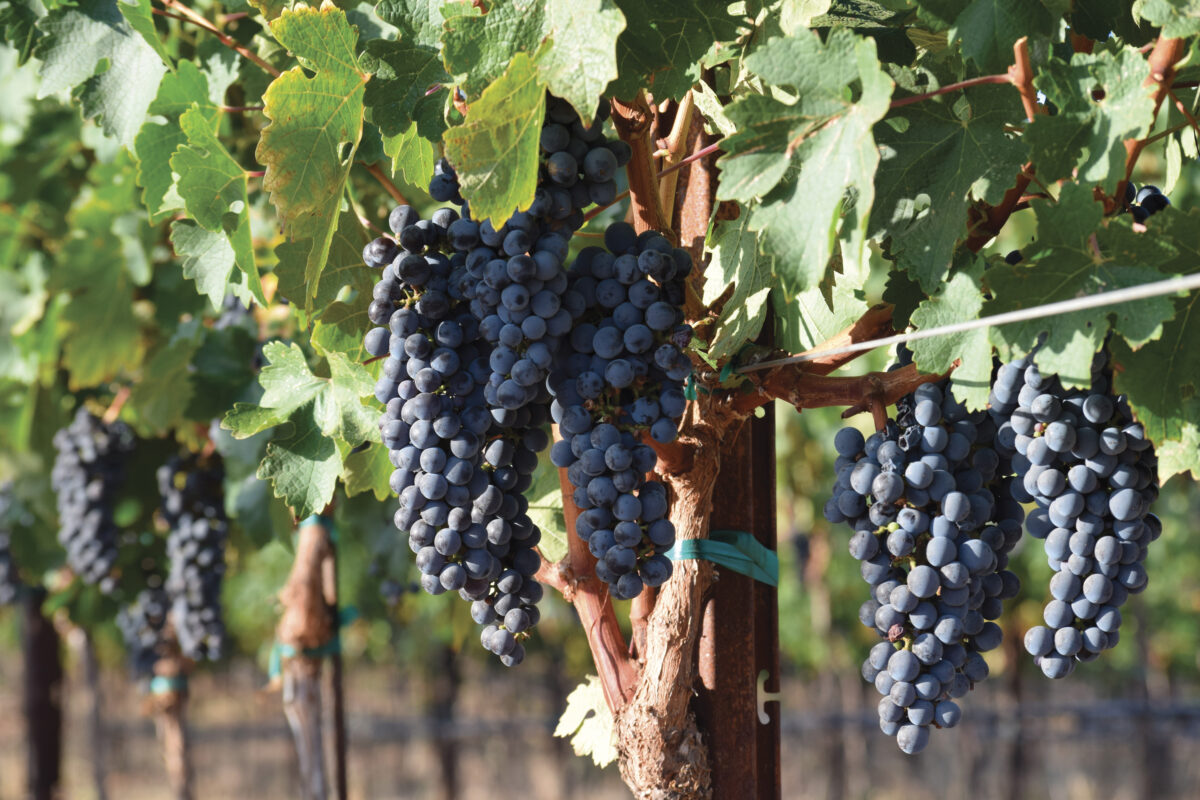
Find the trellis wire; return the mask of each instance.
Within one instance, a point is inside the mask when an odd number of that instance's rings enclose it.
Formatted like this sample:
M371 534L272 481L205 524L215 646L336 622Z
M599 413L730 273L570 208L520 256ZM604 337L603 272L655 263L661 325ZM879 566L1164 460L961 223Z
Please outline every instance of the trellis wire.
M766 361L738 368L736 372L745 373L791 364L807 362L830 356L865 351L907 342L1036 319L1110 305L1200 289L1200 273L1169 279L1085 296L947 325L852 344L840 347L812 351L780 359Z

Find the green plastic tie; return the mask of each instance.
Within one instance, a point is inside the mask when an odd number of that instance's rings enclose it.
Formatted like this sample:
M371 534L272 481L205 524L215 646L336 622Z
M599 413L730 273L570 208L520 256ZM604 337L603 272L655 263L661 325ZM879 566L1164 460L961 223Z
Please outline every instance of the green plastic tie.
M293 658L299 655L312 659L321 659L342 653L340 629L352 623L361 616L360 611L354 606L348 606L340 609L337 620L337 630L329 641L315 648L306 648L299 650L293 645L283 643L275 641L269 654L268 675L273 680L277 678L282 674L282 660Z
M155 695L163 695L178 692L182 693L187 690L188 682L187 677L183 675L175 676L155 676L151 679L149 687L150 692Z
M337 533L332 518L319 514L313 514L303 520L297 525L297 529L310 525L319 525L327 529L330 540L336 543L338 539Z
M730 530L712 530L708 539L680 539L665 555L673 561L688 559L693 560L706 560L773 587L778 586L779 566L777 554L763 545L749 532Z
M691 401L695 401L697 398L696 384L694 374L689 374L684 393L687 400Z

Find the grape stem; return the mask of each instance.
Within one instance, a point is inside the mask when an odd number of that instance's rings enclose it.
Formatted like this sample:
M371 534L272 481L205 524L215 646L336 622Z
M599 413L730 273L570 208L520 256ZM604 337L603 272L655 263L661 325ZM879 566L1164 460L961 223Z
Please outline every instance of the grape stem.
M364 162L360 162L365 168L399 205L408 205L408 202L395 184L383 171L377 164L367 164Z
M611 100L612 120L618 134L632 149L632 157L626 166L633 216L632 223L637 231L657 230L677 245L677 239L668 226L658 190L657 170L652 154L655 148L651 136L654 124L654 114L648 103L644 91L640 91L630 104L617 99Z
M687 144L687 138L690 131L694 108L693 94L690 89L677 105L671 129L663 144L662 165L668 168L678 162L682 157ZM664 169L657 173L659 201L662 208L666 225L670 227L674 225L675 198L678 180L678 174L673 170L669 172Z
M127 386L122 386L116 393L112 402L101 418L106 425L110 425L117 420L124 405L130 397L131 392L131 388Z
M1173 79L1176 73L1175 66L1186 55L1187 49L1182 39L1168 38L1160 35L1153 47L1148 58L1150 73L1144 84L1148 86L1155 86L1154 101L1154 118L1156 118L1163 101L1171 91ZM1149 137L1141 140L1128 140L1124 143L1127 154L1124 180L1119 182L1113 198L1106 198L1105 207L1106 212L1113 211L1124 197L1127 184L1142 151L1156 137Z
M942 95L979 85L1000 84L1013 83L1013 78L1010 73L981 76L954 83L948 84L936 90L921 94L913 95L895 100L890 103L889 109L895 109L926 100Z
M220 42L275 77L279 77L282 73L272 65L221 31L215 24L177 0L160 0L164 6L175 10L179 15L165 13L157 9L153 9L154 13L192 23L208 31L217 37Z
M1016 210L1034 175L1033 163L1026 163L1022 168L1014 184L1005 194L1001 202L995 206L979 205L972 207L968 216L969 235L965 246L974 252L981 250L992 238L996 236ZM1027 118L1031 122L1039 113L1045 113L1045 109L1037 104L1036 90L1033 85L1034 72L1027 37L1022 37L1014 43L1014 62L1007 74L1009 81L1018 89Z

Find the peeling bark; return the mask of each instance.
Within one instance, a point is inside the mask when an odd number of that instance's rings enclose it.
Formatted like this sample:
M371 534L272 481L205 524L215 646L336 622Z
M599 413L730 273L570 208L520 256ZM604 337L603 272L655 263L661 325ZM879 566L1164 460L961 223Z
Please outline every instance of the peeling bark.
M696 671L696 650L701 632L702 601L713 579L713 565L704 561L677 561L673 578L660 588L653 611L647 619L644 664L633 699L617 713L615 720L622 778L640 800L667 800L711 797L711 776L708 753L690 706ZM694 423L686 426L680 440L694 454L690 471L662 476L671 489L672 518L679 539L706 538L724 437L734 435L742 420L707 398L700 401L705 410L696 409Z

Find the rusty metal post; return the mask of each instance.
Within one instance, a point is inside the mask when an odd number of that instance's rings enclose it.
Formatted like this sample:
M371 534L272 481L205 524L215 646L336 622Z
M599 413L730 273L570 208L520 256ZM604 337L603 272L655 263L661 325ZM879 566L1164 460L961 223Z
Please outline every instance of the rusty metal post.
M705 604L699 658L700 691L694 705L700 726L708 741L714 800L775 800L780 797L780 734L778 703L760 704L760 694L779 691L778 607L776 589L718 566L719 578ZM768 406L765 416L746 423L722 458L710 528L750 531L767 549L776 550L774 413ZM760 691L759 675L765 672L765 684ZM765 712L766 722L760 720L760 709Z

